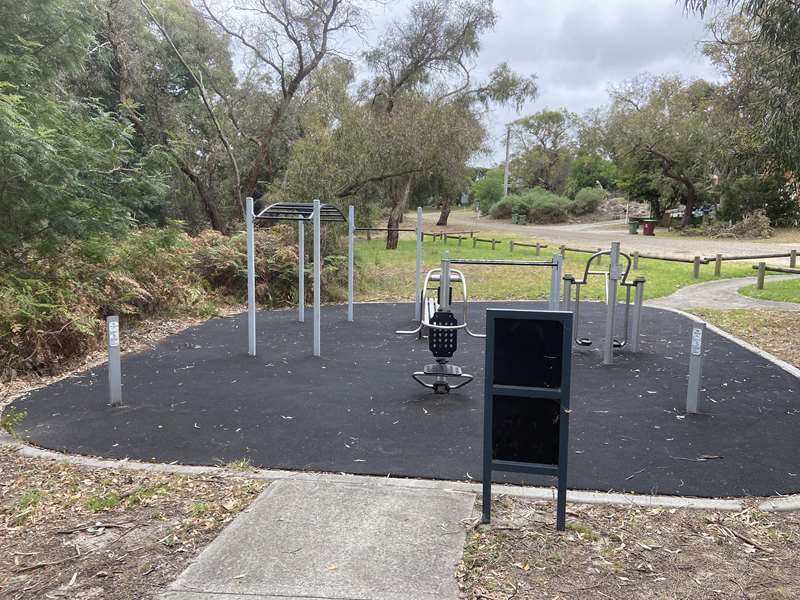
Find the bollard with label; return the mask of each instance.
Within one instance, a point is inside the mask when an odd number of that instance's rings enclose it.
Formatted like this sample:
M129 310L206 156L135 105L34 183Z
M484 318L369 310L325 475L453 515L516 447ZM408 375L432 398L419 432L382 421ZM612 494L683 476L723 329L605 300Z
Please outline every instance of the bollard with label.
M109 358L108 364L109 372L109 381L110 403L113 406L118 406L122 404L121 375L120 343L119 324L119 320L118 316L110 316L106 318L107 324L107 338Z
M703 338L706 326L705 322L698 322L693 324L690 353L689 374L686 407L687 414L698 414L698 401L701 381L702 367L702 356Z

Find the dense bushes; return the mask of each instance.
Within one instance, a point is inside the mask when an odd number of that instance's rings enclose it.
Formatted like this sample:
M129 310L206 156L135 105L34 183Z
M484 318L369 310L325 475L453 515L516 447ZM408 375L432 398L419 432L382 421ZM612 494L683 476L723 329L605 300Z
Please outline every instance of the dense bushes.
M6 271L0 278L0 381L18 372L34 372L42 374L57 372L63 362L82 356L98 347L102 341L104 316L117 313L125 323L150 316L191 315L213 315L220 303L242 303L246 296L246 243L243 235L227 237L209 231L193 239L175 227L137 232L122 241L109 238L95 238L65 248L57 261L29 261L24 268ZM296 302L297 256L294 229L286 224L256 232L257 298L260 304L272 307ZM333 256L326 259L322 272L324 300L341 300L346 269L342 268L343 257Z
M593 212L604 198L604 191L596 188L585 188L579 191L574 200L554 194L541 188L535 188L519 195L510 195L491 206L490 215L497 219L510 219L514 214L524 215L529 222L546 224L566 221L569 215L581 215Z

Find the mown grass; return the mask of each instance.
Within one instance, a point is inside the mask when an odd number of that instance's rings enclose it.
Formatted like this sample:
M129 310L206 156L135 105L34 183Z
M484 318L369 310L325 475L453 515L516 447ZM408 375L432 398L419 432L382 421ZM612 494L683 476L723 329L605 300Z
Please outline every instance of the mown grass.
M401 237L397 250L385 250L385 239L359 240L356 245L356 255L360 267L358 297L361 301L392 300L413 300L415 261L415 241L412 233ZM469 285L468 293L472 299L500 300L545 299L549 291L550 269L531 267L465 265L458 268L464 271ZM423 245L423 277L425 271L438 266L445 250L454 258L489 258L527 260L537 260L534 248L515 247L513 254L509 248L508 240L523 241L520 237L482 234L481 238L500 240L492 252L490 244L480 244L475 249L468 238L459 246L455 240L449 240L446 246L440 239L435 242L427 238ZM646 276L645 298L650 299L669 295L681 287L718 278L713 276L713 265L702 265L699 279L692 278L692 264L640 259L638 271L632 271L629 278L640 275ZM581 278L589 255L567 251L564 271ZM582 298L603 299L605 294L602 277L594 277L582 292ZM725 265L722 278L749 276L753 273L750 265L729 263ZM557 250L557 246L542 249L540 258L547 261ZM608 269L608 258L604 257L601 264L595 266L600 270Z
M774 282L766 281L763 289L758 290L755 284L744 287L738 290L740 294L754 298L764 300L800 303L800 279L788 279L790 280L772 281Z

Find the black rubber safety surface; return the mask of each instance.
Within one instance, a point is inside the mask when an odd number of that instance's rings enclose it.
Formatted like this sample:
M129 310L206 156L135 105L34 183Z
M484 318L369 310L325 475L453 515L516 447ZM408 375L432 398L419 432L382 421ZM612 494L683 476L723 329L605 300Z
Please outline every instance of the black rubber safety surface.
M407 304L356 304L356 323L346 323L344 306L322 308L322 358L311 357L311 323L299 324L291 310L258 313L258 357L246 356L246 316L211 320L165 340L155 350L123 358L124 408L109 408L106 369L102 367L56 383L14 402L29 413L19 432L35 445L82 454L192 464L219 464L246 458L259 467L463 480L480 480L483 388L483 341L462 335L453 362L476 376L475 382L446 396L434 395L410 379L411 372L432 361L425 341L395 335L394 330L411 328L413 308ZM641 353L617 352L614 366L602 366L599 347L574 349L572 410L568 486L577 489L702 496L773 495L800 491L800 380L770 362L713 332L706 332L702 403L703 415L684 414L692 323L685 316L648 307L643 314ZM582 309L581 335L602 339L605 307L589 302ZM473 330L483 331L486 303L472 305ZM548 483L549 479L497 473L497 481ZM491 303L491 307L543 308L537 303Z

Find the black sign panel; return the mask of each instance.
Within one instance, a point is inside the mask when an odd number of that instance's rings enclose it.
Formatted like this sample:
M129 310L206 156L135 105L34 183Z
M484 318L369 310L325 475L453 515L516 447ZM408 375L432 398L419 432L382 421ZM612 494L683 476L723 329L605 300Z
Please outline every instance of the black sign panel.
M484 426L483 521L489 523L491 511L491 471L507 471L558 476L557 528L562 531L565 527L572 326L572 312L489 309L487 313L487 333L485 381Z

